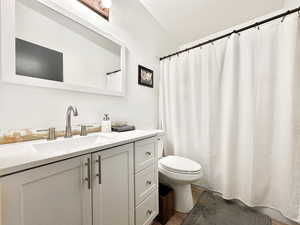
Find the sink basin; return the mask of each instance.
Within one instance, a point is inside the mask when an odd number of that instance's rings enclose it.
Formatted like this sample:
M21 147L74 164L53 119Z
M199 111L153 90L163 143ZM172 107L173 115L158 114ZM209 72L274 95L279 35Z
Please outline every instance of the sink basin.
M68 153L80 150L84 150L89 148L96 144L102 143L106 143L111 140L112 140L112 138L100 136L101 135L92 135L94 136L77 137L66 139L61 139L45 143L33 144L34 149L37 151L42 152L46 154L49 153L53 154L58 153Z

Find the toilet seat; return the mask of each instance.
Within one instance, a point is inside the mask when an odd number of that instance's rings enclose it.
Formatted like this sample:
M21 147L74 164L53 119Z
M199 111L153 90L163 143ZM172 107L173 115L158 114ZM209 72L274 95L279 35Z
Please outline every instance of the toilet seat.
M182 174L198 174L202 172L202 168L200 164L194 161L183 157L177 156L166 156L159 160L159 166L165 170L175 173Z

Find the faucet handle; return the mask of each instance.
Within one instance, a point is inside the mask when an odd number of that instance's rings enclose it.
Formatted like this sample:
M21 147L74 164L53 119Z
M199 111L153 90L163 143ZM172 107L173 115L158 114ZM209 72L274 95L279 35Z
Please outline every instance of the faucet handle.
M43 132L48 131L48 135L47 139L48 141L51 140L55 140L56 138L56 129L53 127L52 127L48 129L41 129L36 131L39 132Z
M80 136L87 136L87 126L85 125L81 125Z
M85 125L81 124L80 126L81 128L80 132L80 136L87 136L88 132L88 128L93 127L93 125Z
M47 140L55 140L56 138L56 129L53 127L52 127L48 129L48 136Z

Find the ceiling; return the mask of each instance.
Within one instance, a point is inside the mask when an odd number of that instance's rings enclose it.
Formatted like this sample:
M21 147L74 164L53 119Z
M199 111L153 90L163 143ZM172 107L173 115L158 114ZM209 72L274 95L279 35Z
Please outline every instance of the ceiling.
M239 24L282 8L284 4L284 0L140 0L144 6L167 32L176 39L179 44L183 44L202 38L206 36L233 26Z

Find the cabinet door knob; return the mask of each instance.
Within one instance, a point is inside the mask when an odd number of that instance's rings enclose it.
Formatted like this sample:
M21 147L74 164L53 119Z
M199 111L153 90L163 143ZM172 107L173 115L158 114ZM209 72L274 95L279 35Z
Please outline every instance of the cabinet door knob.
M145 182L148 184L149 185L153 184L152 183L152 181L149 180Z
M153 153L149 152L144 153L149 156L151 156L151 154Z
M149 210L148 209L147 214L151 215L153 212L153 210Z

